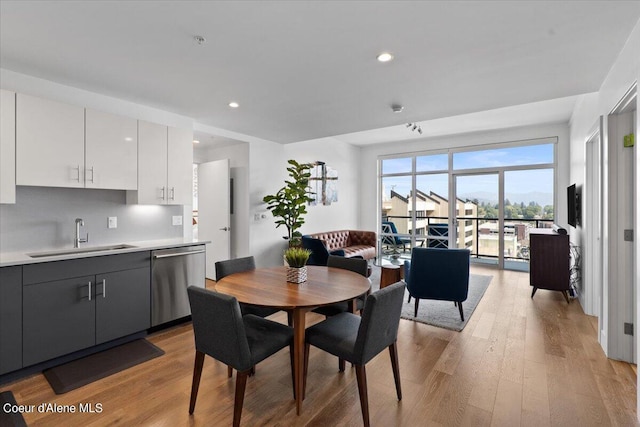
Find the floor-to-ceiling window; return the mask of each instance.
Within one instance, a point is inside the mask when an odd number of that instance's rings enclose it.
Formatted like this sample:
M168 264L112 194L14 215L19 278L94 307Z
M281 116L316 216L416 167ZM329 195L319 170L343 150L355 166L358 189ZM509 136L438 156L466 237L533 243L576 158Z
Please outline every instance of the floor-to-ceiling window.
M380 159L380 259L384 262L399 263L410 257L411 247L433 247L466 248L470 250L473 261L495 264L503 268L527 270L529 254L529 231L534 228L551 227L554 220L555 138L498 145L483 148L449 150L445 152L428 152L402 156L387 156Z

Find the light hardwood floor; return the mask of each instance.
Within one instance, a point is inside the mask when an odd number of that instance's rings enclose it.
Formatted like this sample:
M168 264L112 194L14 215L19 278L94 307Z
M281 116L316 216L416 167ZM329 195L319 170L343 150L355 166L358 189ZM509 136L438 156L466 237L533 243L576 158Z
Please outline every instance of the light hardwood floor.
M560 293L541 290L531 300L527 274L472 266L472 273L493 275L492 282L465 329L459 333L401 319L398 344L403 400L397 402L388 352L381 353L367 365L369 400L372 425L381 426L632 426L636 425L636 374L632 365L607 359L597 342L597 319L585 315L576 300L567 305ZM58 403L65 406L83 403L102 403L103 411L99 414L24 414L29 426L207 426L231 424L235 379L227 379L226 366L208 357L205 362L197 405L193 416L187 415L194 354L193 336L190 323L152 335L149 340L167 352L164 356L57 397L41 374L0 387L0 391L11 389L20 404ZM300 416L296 416L291 383L288 350L283 350L257 366L257 374L248 380L241 425L297 426L362 425L354 368L338 374L337 359L312 348L306 396ZM320 316L309 314L308 324L321 320ZM275 319L286 323L285 314L275 314Z

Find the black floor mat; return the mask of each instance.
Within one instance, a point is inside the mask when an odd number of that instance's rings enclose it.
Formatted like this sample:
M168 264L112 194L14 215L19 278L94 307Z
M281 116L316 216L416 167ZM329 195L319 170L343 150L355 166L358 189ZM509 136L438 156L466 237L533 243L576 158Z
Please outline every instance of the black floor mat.
M144 339L140 339L61 365L42 371L56 394L62 394L111 375L164 354L164 351Z

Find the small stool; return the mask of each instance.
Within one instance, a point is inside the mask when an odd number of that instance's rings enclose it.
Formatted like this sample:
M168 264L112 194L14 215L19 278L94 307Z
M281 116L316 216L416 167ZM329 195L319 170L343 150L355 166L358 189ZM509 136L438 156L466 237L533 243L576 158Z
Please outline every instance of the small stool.
M381 268L380 289L397 282L402 280L402 272L403 268L398 265L382 265Z

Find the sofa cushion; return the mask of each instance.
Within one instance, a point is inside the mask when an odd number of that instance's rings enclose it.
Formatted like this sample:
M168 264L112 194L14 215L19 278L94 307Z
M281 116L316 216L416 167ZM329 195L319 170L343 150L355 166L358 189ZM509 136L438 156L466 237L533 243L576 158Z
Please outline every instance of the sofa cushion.
M371 259L376 257L376 248L371 246L365 245L355 245L353 246L348 246L343 248L345 255L345 257L349 257L360 256L365 259Z

